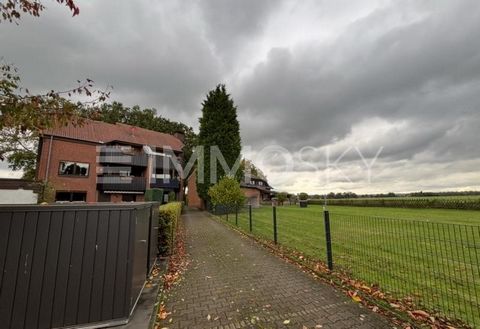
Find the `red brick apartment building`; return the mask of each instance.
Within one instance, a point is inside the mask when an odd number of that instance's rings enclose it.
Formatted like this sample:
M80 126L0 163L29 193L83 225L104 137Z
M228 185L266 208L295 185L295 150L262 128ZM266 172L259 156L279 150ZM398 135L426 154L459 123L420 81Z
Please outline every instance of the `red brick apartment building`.
M39 143L39 156L37 170L37 180L46 181L55 189L55 198L56 202L67 201L105 202L134 201L143 201L145 192L148 188L161 188L167 193L171 191L175 192L178 199L182 199L183 184L179 174L172 161L173 157L177 158L178 163L182 164L183 135L179 133L174 136L124 124L111 124L103 122L89 120L80 126L67 126L44 131Z

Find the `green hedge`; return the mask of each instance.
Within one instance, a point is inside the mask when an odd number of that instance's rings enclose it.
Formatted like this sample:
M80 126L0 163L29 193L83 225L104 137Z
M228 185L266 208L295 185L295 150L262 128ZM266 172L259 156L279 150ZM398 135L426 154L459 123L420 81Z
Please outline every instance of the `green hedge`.
M181 214L183 204L180 202L172 202L167 204L159 206L159 222L158 241L159 255L164 256L170 254L173 247L175 234L176 229L178 220Z
M385 207L408 208L419 208L442 209L452 209L475 210L480 210L480 199L476 199L472 198L468 199L444 198L389 198L379 199L375 198L369 199L362 199L328 199L328 205L347 206L370 207ZM309 204L313 204L324 205L324 200L309 200Z

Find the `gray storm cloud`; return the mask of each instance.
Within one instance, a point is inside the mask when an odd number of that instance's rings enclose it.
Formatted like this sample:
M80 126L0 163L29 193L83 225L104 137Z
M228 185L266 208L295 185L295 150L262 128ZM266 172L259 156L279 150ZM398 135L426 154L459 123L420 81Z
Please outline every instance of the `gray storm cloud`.
M157 108L159 114L198 127L202 98L218 83L226 83L238 107L243 142L253 148L249 156L260 158L262 149L269 145L278 145L289 151L295 163L287 169L279 157L265 162L265 170L275 188L297 191L319 192L333 190L352 190L364 192L403 191L426 189L480 189L480 145L477 131L480 124L480 44L477 39L480 28L480 5L475 1L367 1L357 4L346 1L194 1L187 4L174 1L122 1L107 0L81 3L81 15L72 19L62 6L49 3L44 15L37 19L25 17L20 25L0 24L1 55L4 61L16 64L19 68L25 85L34 90L63 89L74 84L77 79L92 78L99 87L110 85L114 87L112 98L126 104ZM325 149L335 158L350 147L356 147L370 160L382 149L375 162L371 183L366 181L366 172L358 153L349 152L342 158L343 174L329 169L325 162ZM299 149L310 145L309 152L300 155ZM328 170L330 181L324 179Z

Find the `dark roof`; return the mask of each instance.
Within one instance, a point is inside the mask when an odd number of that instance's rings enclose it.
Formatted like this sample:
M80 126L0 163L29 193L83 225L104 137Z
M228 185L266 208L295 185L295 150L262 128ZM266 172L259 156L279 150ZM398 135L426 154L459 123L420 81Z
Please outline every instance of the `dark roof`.
M132 145L148 145L157 148L162 148L169 147L178 152L182 152L183 144L178 138L171 135L138 127L120 123L113 124L91 120L87 120L83 125L79 126L69 125L57 128L48 129L43 131L43 135L48 136L54 136L102 144L107 144L113 142L120 142Z
M263 186L252 184L245 183L241 183L240 186L243 188L248 188L257 189L264 192L271 192L271 189L273 189L269 186Z
M20 179L4 178L0 178L0 189L7 190L16 190L21 189L28 190L32 190L36 193L38 193L41 189L41 187L39 183L27 180Z

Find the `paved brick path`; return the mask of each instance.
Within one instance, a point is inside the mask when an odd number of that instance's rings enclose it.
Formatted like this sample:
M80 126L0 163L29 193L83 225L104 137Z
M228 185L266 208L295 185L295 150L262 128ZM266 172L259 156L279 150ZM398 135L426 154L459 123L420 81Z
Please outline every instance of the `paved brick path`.
M187 234L187 251L190 255L191 263L180 284L174 287L167 298L166 310L173 313L159 327L178 328L302 328L392 328L386 320L355 303L331 287L314 279L296 267L283 261L249 239L210 218L205 212L189 211L184 217ZM289 324L284 324L284 320L290 320Z

